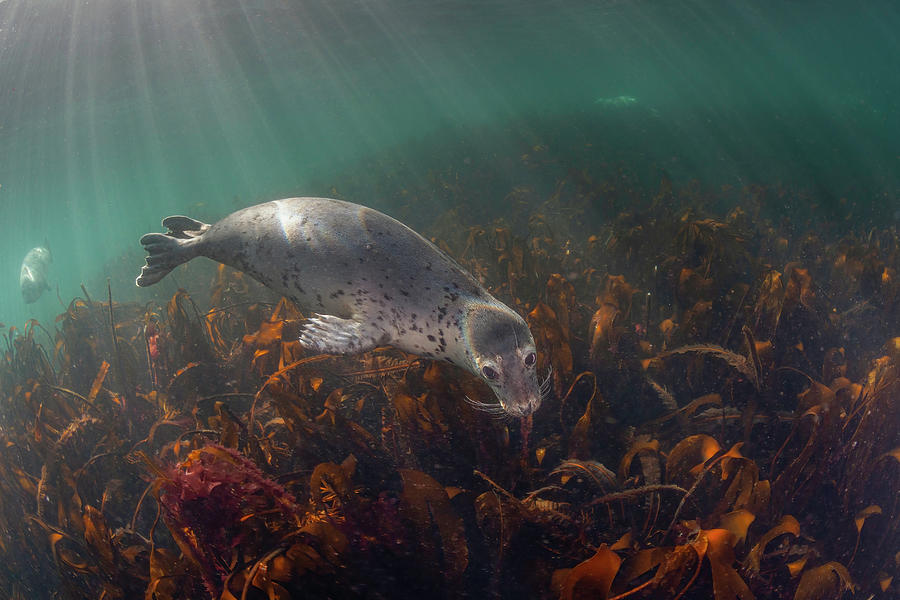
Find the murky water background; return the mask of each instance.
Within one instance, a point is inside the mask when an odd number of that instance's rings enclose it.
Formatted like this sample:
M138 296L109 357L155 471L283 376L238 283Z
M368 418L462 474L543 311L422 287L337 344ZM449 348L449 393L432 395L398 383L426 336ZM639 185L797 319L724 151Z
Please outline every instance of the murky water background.
M843 218L847 204L861 205L852 215L895 218L900 170L897 55L900 14L894 2L844 3L610 1L602 2L386 2L175 1L96 0L52 2L0 1L0 253L0 321L21 325L28 317L50 318L62 309L54 291L26 308L16 286L21 257L46 238L55 258L52 284L64 301L79 293L82 281L102 290L109 275L116 297L141 299L129 283L142 258L136 239L172 212L213 220L240 206L278 197L350 191L349 199L390 211L425 229L434 213L405 206L399 191L452 155L463 173L473 161L488 169L495 152L555 130L557 156L584 156L584 141L595 145L594 164L620 162L646 176L646 185L656 187L662 172L679 181L695 178L708 185L785 182L812 191L825 217ZM501 214L511 167L497 166L498 185L487 197Z
M900 68L900 6L896 2L568 1L0 0L0 498L0 598L370 597L603 598L697 597L798 599L893 598L900 575L900 282ZM213 222L238 208L297 194L333 196L382 209L432 238L528 322L536 341L535 367L545 380L542 407L529 419L504 418L488 385L462 370L387 348L346 356L315 355L297 341L305 320L298 309L240 273L197 259L146 290L133 285L144 258L138 239L173 213ZM26 251L42 243L54 254L47 294L26 306L17 282Z

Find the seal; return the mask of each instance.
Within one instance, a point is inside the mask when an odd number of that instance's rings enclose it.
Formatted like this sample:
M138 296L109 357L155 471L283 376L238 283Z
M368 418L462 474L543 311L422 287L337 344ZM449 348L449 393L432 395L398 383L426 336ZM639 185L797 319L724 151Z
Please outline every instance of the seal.
M171 216L161 221L168 233L148 233L139 240L149 254L136 284L142 288L158 282L175 267L200 255L243 271L270 288L316 314L305 322L300 337L301 344L318 352L340 354L364 352L380 345L391 345L411 353L456 364L483 379L496 394L500 405L470 401L476 408L502 415L525 418L539 408L546 386L537 384L535 342L524 318L491 295L473 276L437 247L404 224L380 212L357 204L326 198L289 198L256 205L234 212L212 225L182 216Z
M45 290L51 289L46 279L52 258L50 250L43 246L31 248L26 254L21 265L19 282L22 295L26 305L36 302Z

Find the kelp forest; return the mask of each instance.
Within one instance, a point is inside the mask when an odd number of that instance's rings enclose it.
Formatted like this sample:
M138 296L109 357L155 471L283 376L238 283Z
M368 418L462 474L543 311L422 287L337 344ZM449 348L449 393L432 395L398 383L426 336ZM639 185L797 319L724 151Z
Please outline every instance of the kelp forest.
M296 342L303 325L303 308L275 298L241 273L221 266L212 277L190 276L193 263L175 271L183 287L166 302L118 302L111 291L85 289L54 322L6 328L0 378L0 595L10 598L119 599L457 598L807 600L896 597L900 564L900 237L894 227L835 231L796 211L782 217L771 210L793 192L774 186L713 189L666 180L646 195L631 189L628 176L598 180L579 169L560 176L548 194L524 184L510 189L503 205L516 207L515 223L501 216L473 225L463 207L442 213L424 233L479 278L498 298L525 315L538 345L538 373L548 378L544 404L530 419L515 421L484 407L496 402L489 387L457 368L384 347L359 356L312 355ZM431 172L423 184L457 207L469 190L451 171Z

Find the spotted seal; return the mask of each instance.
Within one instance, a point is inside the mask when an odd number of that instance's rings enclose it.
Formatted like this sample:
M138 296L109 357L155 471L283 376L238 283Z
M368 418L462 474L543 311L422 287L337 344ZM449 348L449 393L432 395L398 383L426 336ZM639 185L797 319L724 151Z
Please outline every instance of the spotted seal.
M48 248L38 245L27 252L21 265L19 282L22 295L26 305L36 302L45 290L50 289L47 279L49 267L52 260L52 256Z
M474 403L481 409L517 417L527 417L539 407L542 396L535 369L536 358L534 338L522 317L490 294L472 275L436 246L400 222L376 210L348 202L324 198L289 198L256 205L234 212L211 226L184 216L170 216L161 222L170 232L145 234L140 240L149 255L135 284L143 288L159 281L175 267L200 255L239 269L304 308L318 313L306 322L299 339L304 346L319 352L338 354L364 352L379 345L392 345L408 352L453 363L481 377L494 391L501 404Z

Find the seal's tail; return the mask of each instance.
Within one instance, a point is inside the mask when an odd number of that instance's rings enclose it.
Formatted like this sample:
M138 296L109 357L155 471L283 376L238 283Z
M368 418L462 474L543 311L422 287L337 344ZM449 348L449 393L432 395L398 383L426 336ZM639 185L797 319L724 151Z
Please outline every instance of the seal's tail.
M142 268L140 276L136 278L136 286L145 287L155 284L168 274L172 269L198 255L197 243L204 232L211 228L208 224L183 216L170 216L163 220L162 225L170 230L167 234L151 233L145 235L139 240L149 254L146 258L146 265Z

